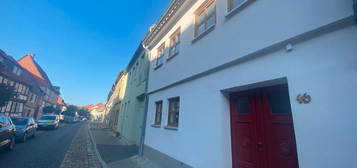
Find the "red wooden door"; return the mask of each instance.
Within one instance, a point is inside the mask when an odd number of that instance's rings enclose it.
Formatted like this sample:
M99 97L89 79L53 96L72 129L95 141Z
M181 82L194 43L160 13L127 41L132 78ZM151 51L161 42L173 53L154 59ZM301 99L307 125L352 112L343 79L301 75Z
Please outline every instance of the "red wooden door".
M259 159L257 146L255 145L258 140L256 128L257 113L255 107L256 107L255 102L256 104L254 92L243 92L245 93L240 93L233 96L230 103L231 109L231 115L232 143L232 148L233 162L234 168L257 168L259 164Z
M243 92L232 95L230 100L231 116L231 123L233 168L298 168L295 138L291 114L291 110L287 86L285 85L276 86L244 92Z

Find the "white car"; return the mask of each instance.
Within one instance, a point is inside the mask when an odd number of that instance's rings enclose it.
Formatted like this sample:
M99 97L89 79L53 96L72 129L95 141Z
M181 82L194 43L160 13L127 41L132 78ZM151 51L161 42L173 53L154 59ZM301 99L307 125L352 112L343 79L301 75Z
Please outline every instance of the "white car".
M38 121L37 120L38 127L39 129L43 128L47 128L56 129L59 127L59 122L60 120L58 115L43 115L43 117L42 115Z

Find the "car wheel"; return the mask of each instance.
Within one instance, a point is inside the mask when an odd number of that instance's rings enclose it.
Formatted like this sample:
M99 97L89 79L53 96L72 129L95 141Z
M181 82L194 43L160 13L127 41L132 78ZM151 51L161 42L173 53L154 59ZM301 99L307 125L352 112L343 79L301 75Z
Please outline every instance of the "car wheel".
M12 151L14 149L15 145L15 137L12 137L10 144L6 147L6 151Z
M21 140L23 142L25 142L27 139L27 132L25 132Z

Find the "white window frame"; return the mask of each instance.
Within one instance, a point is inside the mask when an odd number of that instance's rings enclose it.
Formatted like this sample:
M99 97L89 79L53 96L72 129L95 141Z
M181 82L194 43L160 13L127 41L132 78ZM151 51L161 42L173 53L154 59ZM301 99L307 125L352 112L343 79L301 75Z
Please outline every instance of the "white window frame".
M234 7L235 6L230 6L233 5L233 0L227 0L226 16L226 17L230 17L236 13L237 13L237 11L243 7L243 6L251 1L254 1L252 0L243 0L243 2L242 2L238 5Z
M180 52L181 36L181 28L179 27L170 37L170 42L168 58L169 59L174 56L178 54ZM172 39L178 39L177 41Z
M155 68L156 68L160 67L163 63L163 62L165 55L165 43L161 44L157 49L157 55L155 63Z
M207 1L200 7L196 10L195 15L194 33L194 37L197 38L201 37L202 36L209 30L214 27L217 23L217 13L216 0L210 0L208 1ZM208 22L210 17L212 17L208 12L209 7L212 6L213 4L214 9L214 13L212 14L214 18L214 24L210 25L207 25ZM198 23L199 21L199 19L202 14L204 15L204 20L201 22L203 23ZM199 32L199 28L203 25L204 25L204 30L201 32Z

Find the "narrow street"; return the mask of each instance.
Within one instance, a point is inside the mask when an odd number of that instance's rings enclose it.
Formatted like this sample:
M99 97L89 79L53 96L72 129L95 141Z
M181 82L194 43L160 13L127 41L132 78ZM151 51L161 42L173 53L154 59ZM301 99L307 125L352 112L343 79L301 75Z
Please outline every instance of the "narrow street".
M56 130L42 130L38 131L36 137L30 139L24 143L17 143L14 150L11 152L0 151L0 163L1 167L10 168L31 168L29 167L38 168L58 168L61 164L68 149L72 141L72 140L79 128L82 123L75 124L63 124Z
M152 0L125 1L111 0L104 1L62 0L0 0L1 11L0 42L0 168L357 168L357 103L357 0L275 0L168 0L164 1ZM51 130L41 130L41 128L54 128Z

